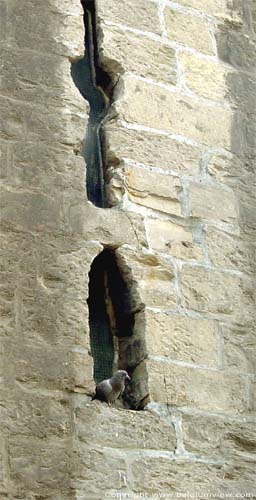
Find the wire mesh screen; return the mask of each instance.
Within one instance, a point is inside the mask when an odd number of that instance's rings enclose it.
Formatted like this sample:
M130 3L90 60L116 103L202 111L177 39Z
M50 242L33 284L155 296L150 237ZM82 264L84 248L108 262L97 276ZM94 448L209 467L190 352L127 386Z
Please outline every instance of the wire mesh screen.
M92 355L94 359L94 378L97 383L112 376L113 372L114 356L114 349L113 338L109 318L107 313L106 300L105 275L106 273L106 259L103 251L93 262L89 276L89 297L88 301L89 309L90 339Z

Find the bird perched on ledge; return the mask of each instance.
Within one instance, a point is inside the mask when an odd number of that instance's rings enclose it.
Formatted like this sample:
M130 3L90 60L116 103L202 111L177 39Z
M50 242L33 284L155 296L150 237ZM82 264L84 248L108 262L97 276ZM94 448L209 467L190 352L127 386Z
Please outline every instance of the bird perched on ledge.
M96 385L96 393L91 400L97 399L108 403L109 406L118 399L119 396L124 392L125 386L125 382L131 380L128 374L125 370L118 370L112 378L104 380Z

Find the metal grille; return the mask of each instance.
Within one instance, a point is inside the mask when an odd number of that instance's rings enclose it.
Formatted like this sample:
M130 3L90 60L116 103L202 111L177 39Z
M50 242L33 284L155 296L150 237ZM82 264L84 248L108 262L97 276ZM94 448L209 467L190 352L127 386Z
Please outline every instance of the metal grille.
M90 279L89 284L89 297L88 301L89 309L90 339L92 355L94 359L94 378L97 384L101 380L111 377L113 373L114 355L113 335L111 330L110 321L107 313L106 300L105 273L106 275L106 261L105 252L102 252L93 262L89 275Z

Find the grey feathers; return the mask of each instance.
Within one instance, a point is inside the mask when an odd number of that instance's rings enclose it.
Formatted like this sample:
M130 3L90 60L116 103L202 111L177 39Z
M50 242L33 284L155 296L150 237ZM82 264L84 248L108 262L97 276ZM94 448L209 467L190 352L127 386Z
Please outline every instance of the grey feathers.
M110 405L122 394L125 388L125 381L131 380L128 374L125 370L118 370L112 378L104 380L96 385L96 393L93 399L98 399L106 402Z

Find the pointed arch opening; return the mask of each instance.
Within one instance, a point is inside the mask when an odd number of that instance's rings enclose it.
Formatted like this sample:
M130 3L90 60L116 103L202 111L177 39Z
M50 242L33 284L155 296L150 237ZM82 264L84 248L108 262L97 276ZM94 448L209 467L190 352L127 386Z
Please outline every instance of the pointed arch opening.
M146 357L144 341L135 325L141 323L140 318L141 308L135 303L130 284L126 281L114 250L110 249L105 249L93 260L89 274L89 295L88 300L91 353L94 361L94 378L96 383L110 377L119 369L126 369L132 380L128 385L123 398L124 405L129 408L141 409L140 392L138 388L138 383L133 381L133 374L138 366Z

